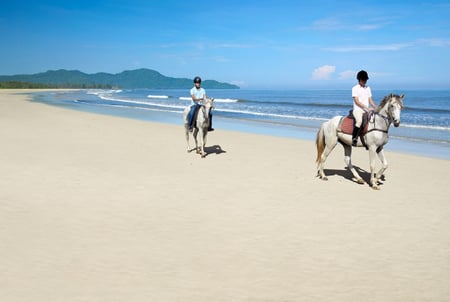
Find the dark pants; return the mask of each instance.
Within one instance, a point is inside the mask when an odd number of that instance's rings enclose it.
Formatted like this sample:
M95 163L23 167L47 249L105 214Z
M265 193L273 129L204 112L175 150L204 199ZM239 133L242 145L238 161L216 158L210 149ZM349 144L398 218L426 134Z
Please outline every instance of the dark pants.
M202 105L196 104L192 105L191 104L190 110L187 117L188 121L188 127L190 128L192 125L192 123L194 116L196 108L200 107Z

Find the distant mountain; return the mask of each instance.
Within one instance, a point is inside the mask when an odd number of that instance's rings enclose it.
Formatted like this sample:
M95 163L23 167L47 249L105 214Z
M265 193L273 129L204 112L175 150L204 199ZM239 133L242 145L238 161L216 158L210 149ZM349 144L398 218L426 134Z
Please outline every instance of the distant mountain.
M137 88L164 89L187 89L193 86L192 79L167 77L154 70L148 69L141 69L125 71L117 74L103 73L88 74L77 70L62 70L50 70L42 73L32 74L13 75L9 76L5 75L0 77L0 82L23 82L35 84L41 84L53 87L59 87L64 88L77 87L81 88L86 87L113 87L130 89ZM201 85L206 89L239 89L239 86L213 80L204 80Z

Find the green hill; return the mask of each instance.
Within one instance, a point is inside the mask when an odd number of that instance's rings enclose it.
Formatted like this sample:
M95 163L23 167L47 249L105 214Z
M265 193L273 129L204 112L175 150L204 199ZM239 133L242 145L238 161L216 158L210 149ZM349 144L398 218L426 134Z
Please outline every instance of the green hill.
M148 69L141 69L125 71L116 74L102 73L89 74L76 70L62 70L51 70L41 73L33 74L9 75L0 76L0 84L3 83L0 87L7 87L6 83L27 83L34 85L42 85L48 87L73 88L110 87L130 89L137 88L164 89L187 89L193 87L192 79L167 77L154 70ZM213 80L204 80L201 86L208 89L240 89L236 85L220 82Z

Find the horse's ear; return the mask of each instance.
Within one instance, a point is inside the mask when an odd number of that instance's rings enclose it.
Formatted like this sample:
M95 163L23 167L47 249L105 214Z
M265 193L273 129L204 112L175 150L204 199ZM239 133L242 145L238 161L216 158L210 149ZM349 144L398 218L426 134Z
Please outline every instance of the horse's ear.
M404 98L404 94L403 93L400 97L402 100Z

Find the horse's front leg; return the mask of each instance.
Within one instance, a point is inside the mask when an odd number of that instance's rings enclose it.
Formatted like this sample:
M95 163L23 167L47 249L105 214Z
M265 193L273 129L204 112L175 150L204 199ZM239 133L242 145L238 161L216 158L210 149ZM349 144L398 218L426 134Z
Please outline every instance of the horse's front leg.
M187 152L189 153L191 149L190 147L189 138L189 131L187 123L184 124L185 130L185 136L187 147Z
M379 189L378 184L378 180L375 173L375 166L376 150L376 146L374 146L370 148L369 147L370 166L370 175L371 173L370 181L371 187L376 190L378 190Z
M195 148L197 155L199 152L198 141L197 137L198 133L198 129L196 127L193 131L193 135L195 143Z
M208 130L206 129L205 128L202 134L202 145L201 149L202 153L202 157L205 157L206 155L205 148L207 137Z
M384 154L384 150L382 149L378 151L378 156L382 164L382 166L375 176L377 182L382 178L385 171L388 167L388 163Z
M200 142L199 153L203 159L206 155L204 150L205 144L205 139L206 133L205 129L201 128L199 131L200 137Z
M345 157L344 156L344 160L348 168L351 172L353 176L355 181L359 184L363 184L365 183L356 170L353 166L351 160L352 147L348 145L343 144Z

